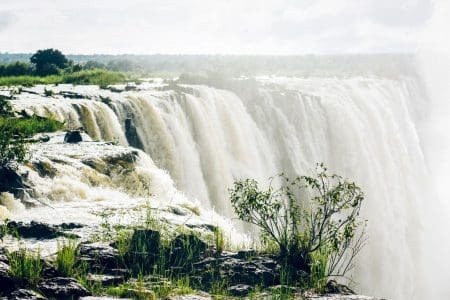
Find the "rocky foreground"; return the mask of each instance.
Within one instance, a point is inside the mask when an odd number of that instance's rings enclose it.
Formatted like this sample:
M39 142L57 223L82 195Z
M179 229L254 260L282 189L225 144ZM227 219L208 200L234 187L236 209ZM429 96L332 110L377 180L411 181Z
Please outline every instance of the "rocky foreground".
M304 293L295 287L281 284L280 272L282 268L276 257L259 254L253 250L243 250L236 252L223 251L219 253L214 246L209 245L193 233L184 233L176 235L168 244L163 245L160 232L150 229L134 228L126 252L122 252L118 241L106 242L83 242L77 246L75 266L85 266L85 272L82 276L83 280L65 276L55 264L53 257L42 259L42 276L34 286L10 274L10 255L4 248L0 252L0 280L1 292L5 299L108 299L108 297L93 298L94 290L85 288L96 286L109 289L98 290L103 296L107 290L111 295L120 288L120 296L133 299L157 299L159 295L154 291L167 290L167 294L160 298L169 299L214 299L207 291L214 291L216 283L224 283L220 292L223 298L280 299L306 299L329 300L359 299L374 300L370 297L355 295L353 291L345 286L332 281L327 284L323 295L318 295L311 292ZM69 236L72 229L83 226L79 224L62 224L57 227L34 222L29 224L10 222L6 225L24 238L52 239L57 236ZM176 278L187 278L193 290L183 292L191 295L175 295L181 293L179 283L175 282ZM161 264L165 271L148 272L152 267ZM143 267L147 271L136 276L138 267ZM163 256L165 261L161 262Z

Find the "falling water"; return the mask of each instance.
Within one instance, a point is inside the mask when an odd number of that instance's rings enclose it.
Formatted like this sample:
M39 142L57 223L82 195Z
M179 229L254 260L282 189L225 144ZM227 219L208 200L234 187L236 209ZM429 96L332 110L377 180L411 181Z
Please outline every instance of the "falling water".
M421 180L427 172L421 146L419 125L426 119L425 101L419 81L413 76L399 76L395 79L366 76L347 77L320 77L307 78L263 77L257 79L257 85L251 93L228 91L200 85L184 86L187 91L161 91L152 87L134 92L113 93L99 90L91 91L107 101L56 99L23 99L15 101L16 107L29 109L41 115L50 115L60 120L68 120L76 126L82 126L93 139L115 140L127 146L127 134L123 129L126 118L131 118L143 148L159 168L167 170L178 188L191 198L199 199L204 207L214 208L225 216L232 216L227 190L237 178L251 177L263 182L281 170L289 175L311 173L316 162L324 162L334 171L351 178L361 185L366 192L363 215L368 221L369 242L359 259L354 275L360 292L396 299L423 299L426 289L422 243L424 238L423 191Z

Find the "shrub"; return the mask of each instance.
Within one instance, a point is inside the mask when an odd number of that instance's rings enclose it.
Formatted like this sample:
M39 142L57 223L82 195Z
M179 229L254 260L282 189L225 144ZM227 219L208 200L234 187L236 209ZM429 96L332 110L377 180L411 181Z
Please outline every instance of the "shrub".
M251 179L241 180L234 183L234 188L230 190L232 206L239 218L260 228L262 237L276 243L279 247L280 255L288 265L307 274L310 279L327 278L331 276L344 276L353 266L353 260L363 246L365 239L364 222L358 217L364 196L360 188L354 183L348 181L337 175L329 175L323 164L318 164L316 177L302 176L291 179L282 174L276 177L280 182L280 188L273 188L275 178L272 178L270 186L267 190L260 190L256 181ZM302 197L310 199L301 201Z
M16 169L18 163L22 163L25 159L27 154L27 148L23 136L16 136L14 133L13 128L4 127L0 126L0 168Z
M13 116L13 112L12 107L6 96L0 95L0 117L9 117Z

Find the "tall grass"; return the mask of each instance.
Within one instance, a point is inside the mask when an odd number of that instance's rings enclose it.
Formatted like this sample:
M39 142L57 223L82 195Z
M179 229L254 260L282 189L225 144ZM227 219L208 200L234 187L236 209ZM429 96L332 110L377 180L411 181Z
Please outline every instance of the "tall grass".
M54 75L42 77L38 76L16 76L0 77L0 86L15 86L13 85L31 86L39 84L59 84L63 83L80 84L87 84L98 85L102 87L127 81L127 76L122 73L99 69L94 69L92 70L86 70L70 73L64 73L60 75Z
M56 255L56 259L55 263L57 271L64 276L74 276L76 272L75 263L76 265L77 256L78 254L76 241L72 240L68 241L58 245L58 249Z
M22 283L24 285L33 285L37 284L41 277L43 270L43 263L40 255L40 251L36 254L31 253L26 249L20 249L19 251L13 252L7 254L9 260L10 268L10 272L15 281Z
M30 118L4 118L0 117L0 130L3 130L3 128L7 128L13 131L14 134L27 136L31 136L37 133L46 132L54 132L63 129L64 124L55 120L51 118L40 118L34 116Z

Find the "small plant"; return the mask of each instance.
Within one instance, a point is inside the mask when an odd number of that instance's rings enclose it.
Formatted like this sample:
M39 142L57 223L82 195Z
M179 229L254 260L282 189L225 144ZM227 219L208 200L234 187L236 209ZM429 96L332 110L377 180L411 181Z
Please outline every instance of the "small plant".
M9 260L10 268L10 272L15 281L19 282L24 285L29 286L36 285L41 278L41 275L43 271L43 263L40 256L40 251L35 254L30 253L27 249L20 249L19 251L13 252L7 254Z
M231 202L236 213L241 220L255 225L260 228L263 240L272 241L276 243L279 249L279 255L287 265L309 277L309 283L313 282L319 286L331 276L344 276L353 266L353 260L364 244L365 240L364 222L360 221L359 214L364 195L359 187L337 175L329 175L323 164L318 164L316 177L302 176L290 179L282 174L275 178L281 183L279 188L273 188L273 177L268 190L260 190L256 181L249 179L237 181L231 191Z
M76 272L75 266L78 253L77 248L77 244L73 239L58 245L58 249L56 255L56 260L55 262L57 271L64 276L74 276Z
M218 227L216 227L214 231L215 245L217 254L219 255L223 252L225 244L224 236L222 230Z

